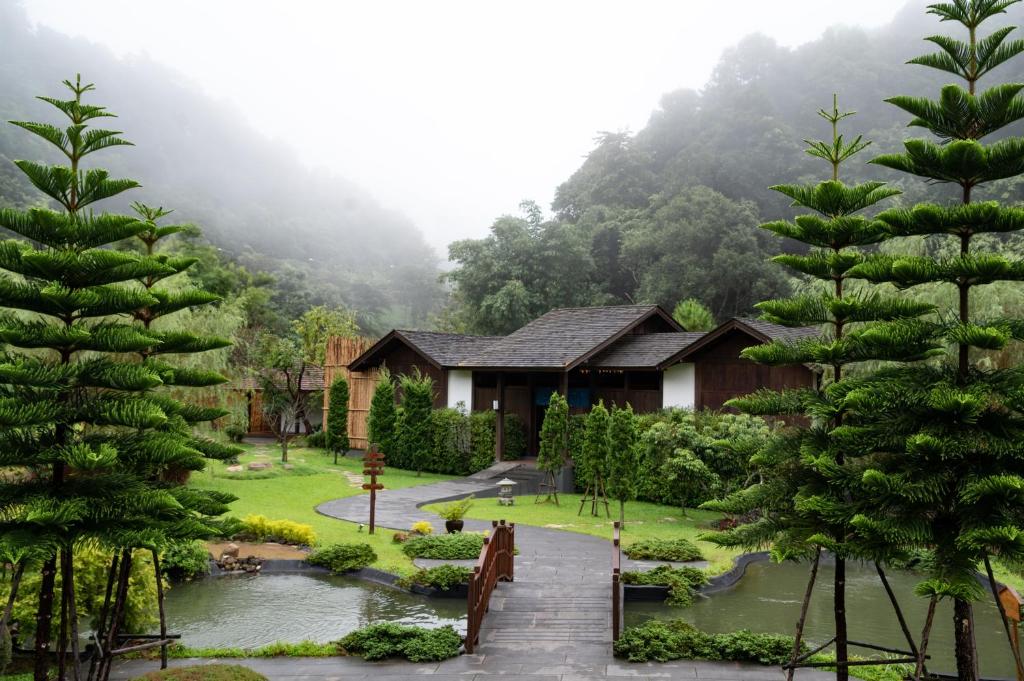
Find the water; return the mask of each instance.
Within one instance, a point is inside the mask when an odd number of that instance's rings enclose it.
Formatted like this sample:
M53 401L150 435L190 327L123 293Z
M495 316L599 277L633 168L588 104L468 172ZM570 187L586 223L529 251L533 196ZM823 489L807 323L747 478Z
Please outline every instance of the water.
M759 632L793 634L808 577L809 565L776 564L765 561L749 565L743 578L732 588L701 598L690 608L671 607L660 603L630 602L626 604L626 623L635 625L652 618L681 618L706 631L723 633L743 628ZM888 598L872 565L847 564L847 602L849 639L906 650L906 643ZM989 594L988 599L975 603L975 620L982 675L1014 678L1014 664L999 615ZM834 568L822 564L807 617L804 636L811 642L823 642L834 634L832 603ZM928 650L930 656L929 671L954 672L952 607L951 603L940 603L936 613ZM887 576L917 641L926 617L927 601L913 594L913 587L921 578L909 573L890 572ZM869 657L869 650L852 648L851 653Z
M465 633L465 599L431 599L349 577L314 574L264 574L214 577L176 586L167 593L166 604L169 631L182 635L182 643L192 647L233 647L252 648L279 641L292 643L308 640L324 643L336 640L353 630L375 622L394 621L404 624L434 627L448 624Z

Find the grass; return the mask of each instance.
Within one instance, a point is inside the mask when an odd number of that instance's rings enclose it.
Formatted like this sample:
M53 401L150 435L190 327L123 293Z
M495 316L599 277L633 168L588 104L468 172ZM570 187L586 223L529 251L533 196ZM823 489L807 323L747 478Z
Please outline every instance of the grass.
M274 446L242 445L247 451L239 458L244 471L230 474L225 463L210 462L205 471L192 475L189 484L197 488L228 492L239 498L231 504L231 514L240 518L250 514L260 514L275 520L286 519L311 525L316 531L319 544L351 542L365 542L372 546L378 557L373 567L402 575L409 575L416 572L412 562L392 540L393 531L379 528L370 536L364 528L360 533L358 524L327 517L316 512L314 507L328 500L356 495L367 495L355 480L363 471L362 460L342 457L335 466L332 455L323 450L308 448L289 449L289 461L295 468L285 470L280 464L280 451ZM388 490L451 479L447 476L425 473L419 476L412 472L387 468L380 480ZM262 471L247 471L247 464L255 461L273 463L272 468Z
M140 677L135 681L266 681L266 677L248 668L236 665L211 664L188 667L167 669L167 670L151 672Z
M711 522L720 518L720 514L698 510L687 510L685 517L679 508L643 502L628 502L625 507L626 523L621 535L623 547L642 539L668 539L685 538L695 543L709 563L708 573L717 574L728 570L740 551L720 547L697 539L697 535L708 530ZM613 521L618 519L618 502L610 502L611 517L606 517L602 508L599 517L590 516L588 503L581 515L577 515L580 506L581 494L559 494L560 506L555 506L552 502L536 503L533 495L518 496L512 507L500 506L495 498L476 500L466 517L481 520L503 519L520 524L551 528L592 535L611 540ZM440 504L432 504L424 508L435 511Z

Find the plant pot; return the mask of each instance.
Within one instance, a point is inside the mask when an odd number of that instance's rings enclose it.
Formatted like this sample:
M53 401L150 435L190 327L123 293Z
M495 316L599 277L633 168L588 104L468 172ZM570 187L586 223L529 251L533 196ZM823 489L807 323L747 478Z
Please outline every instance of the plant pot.
M445 521L445 528L448 533L454 533L461 532L464 526L464 521L460 519L461 520L449 520Z

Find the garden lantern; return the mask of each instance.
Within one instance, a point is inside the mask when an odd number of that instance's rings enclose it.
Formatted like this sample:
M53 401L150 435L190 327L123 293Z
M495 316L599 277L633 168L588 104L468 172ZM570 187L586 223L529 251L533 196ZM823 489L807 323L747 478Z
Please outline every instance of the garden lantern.
M497 483L498 489L498 500L500 505L509 506L514 505L513 488L517 483L507 478L505 478Z

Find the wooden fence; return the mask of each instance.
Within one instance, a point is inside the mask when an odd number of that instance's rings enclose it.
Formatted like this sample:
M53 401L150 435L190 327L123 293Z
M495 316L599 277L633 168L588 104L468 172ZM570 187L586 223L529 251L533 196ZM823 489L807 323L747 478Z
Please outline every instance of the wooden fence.
M465 642L465 652L471 655L479 641L480 630L484 616L489 608L489 600L492 592L498 581L513 582L514 560L514 523L507 524L502 520L492 522L492 535L484 539L484 545L469 581L467 612L467 632Z
M613 527L612 556L612 641L618 641L621 635L624 616L623 607L623 587L621 581L621 568L620 521L615 521Z
M326 425L330 396L329 386L337 375L344 375L348 382L350 394L348 417L348 431L351 449L367 449L367 417L372 396L378 380L378 372L374 370L363 372L353 372L348 370L348 364L371 346L376 341L365 338L355 338L333 337L328 340L324 369L324 421Z

